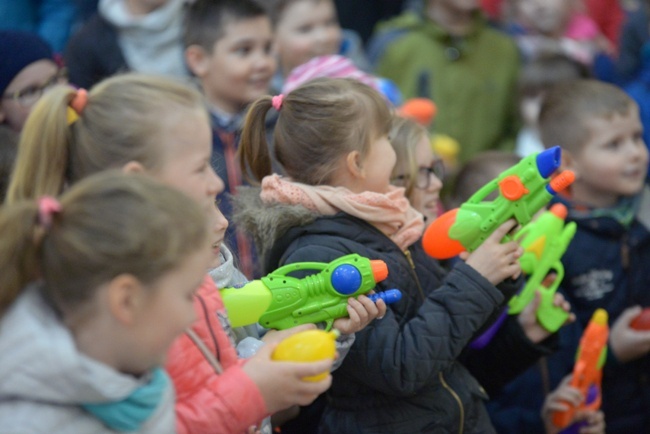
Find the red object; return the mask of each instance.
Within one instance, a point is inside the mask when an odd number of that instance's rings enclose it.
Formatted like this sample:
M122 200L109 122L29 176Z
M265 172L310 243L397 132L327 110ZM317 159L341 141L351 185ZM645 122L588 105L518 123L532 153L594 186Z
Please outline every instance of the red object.
M427 254L437 259L446 259L451 258L466 250L464 246L459 241L452 239L448 236L450 227L456 222L456 215L459 209L457 208L449 211L434 220L430 226L426 229L422 239L423 248Z
M636 330L646 331L650 330L650 308L646 308L641 311L641 313L632 320L630 324L630 327Z
M495 20L500 20L503 0L480 0L481 7L490 19Z
M618 48L619 40L619 35L620 29L625 18L624 12L617 0L585 0L584 4L589 15L597 24L601 31L614 46Z

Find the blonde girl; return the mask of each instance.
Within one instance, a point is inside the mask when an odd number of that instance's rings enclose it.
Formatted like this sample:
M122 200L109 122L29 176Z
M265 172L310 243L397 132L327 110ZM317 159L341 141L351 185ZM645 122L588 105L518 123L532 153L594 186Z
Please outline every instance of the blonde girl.
M160 367L171 344L196 318L192 301L210 259L205 214L198 204L187 196L145 177L106 172L83 181L69 189L59 201L51 197L20 201L4 207L0 213L0 266L3 271L0 275L0 416L3 432L111 433L118 431L136 431L142 433L170 433L174 431L174 396L171 381Z

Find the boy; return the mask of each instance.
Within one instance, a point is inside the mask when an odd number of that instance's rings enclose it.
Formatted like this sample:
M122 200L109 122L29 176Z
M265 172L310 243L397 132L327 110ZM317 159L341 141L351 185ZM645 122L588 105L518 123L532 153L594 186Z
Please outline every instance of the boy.
M382 25L369 46L369 58L376 68L377 75L393 80L401 90L404 98L423 97L432 99L439 108L435 123L436 132L450 136L460 143L460 165L479 152L492 149L513 150L515 134L517 130L515 97L519 65L519 55L513 41L499 32L490 28L481 14L478 0L427 0L421 13L408 12Z
M650 422L650 384L647 379L650 368L650 333L632 330L629 323L640 309L636 305L650 306L650 228L650 191L644 185L648 164L648 151L642 137L643 132L637 104L618 87L592 80L576 80L554 86L546 95L540 113L539 124L542 141L546 147L562 145L562 166L575 172L576 178L568 196L559 199L569 207L568 220L578 223L577 233L562 259L565 270L562 286L583 328L596 308L605 308L614 324L611 330L609 356L603 371L602 410L607 416L607 433L634 433L647 432Z
M236 193L237 187L242 184L242 175L235 157L237 149L239 132L247 105L268 93L270 82L277 67L273 51L273 33L270 19L264 9L253 0L199 0L188 7L184 32L185 62L201 84L209 107L213 129L213 165L217 174L225 181L225 192L219 195L219 207L227 219L231 220L232 210L229 196ZM240 259L240 268L249 279L254 277L253 256L251 250L251 244L244 234L229 228L226 234L226 243Z

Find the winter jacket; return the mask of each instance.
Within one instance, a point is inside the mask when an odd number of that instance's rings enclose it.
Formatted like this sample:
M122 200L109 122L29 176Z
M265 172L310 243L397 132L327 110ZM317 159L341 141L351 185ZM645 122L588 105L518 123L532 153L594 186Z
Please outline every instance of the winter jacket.
M148 375L139 379L120 372L78 351L73 335L63 324L59 315L46 300L38 286L28 287L0 319L0 433L13 434L67 433L71 434L88 433L116 433L80 406L84 404L100 404L124 400L149 380ZM174 392L169 382L161 400L153 413L139 429L138 433L165 434L174 433Z
M323 417L321 429L322 433L422 433L445 432L494 433L483 404L488 395L467 370L456 360L468 342L494 312L498 311L505 299L504 294L466 264L460 263L448 274L440 265L425 254L419 241L404 252L387 237L368 223L343 213L320 218L298 205L262 205L255 201L256 189L240 190L234 219L254 235L267 270L298 261L327 262L350 253L386 261L389 277L378 284L378 290L398 288L404 293L400 302L390 305L384 318L374 321L357 335L357 339L342 365L334 374L333 386L327 394L328 404Z
M647 186L641 195L636 216L628 228L611 217L598 217L596 212L579 211L571 202L560 198L569 208L568 221L575 221L579 227L562 260L566 272L561 286L581 325L585 327L595 309L604 308L609 313L610 326L626 308L636 305L650 306L650 234L650 190ZM620 363L610 350L603 372L603 395L602 410L606 414L607 433L637 433L646 432L650 426L650 414L647 410L650 406L650 355L625 363Z
M211 278L207 275L195 298L195 308L198 318L192 329L220 363L224 371L219 375L187 334L176 340L168 354L166 368L173 380L177 395L176 412L178 433L201 433L240 434L246 432L249 427L257 424L269 414L257 385L242 370L243 361L238 359L233 343L227 332L229 325L224 307L218 292Z
M435 132L450 136L459 142L461 146L459 157L461 163L479 152L492 149L514 150L514 138L519 127L517 119L516 93L520 59L515 43L505 35L489 27L477 12L474 28L466 37L455 37L431 20L412 12L406 12L400 16L380 25L368 48L370 61L374 65L376 74L391 80L399 87L404 98L425 97L434 100L439 110L435 122Z

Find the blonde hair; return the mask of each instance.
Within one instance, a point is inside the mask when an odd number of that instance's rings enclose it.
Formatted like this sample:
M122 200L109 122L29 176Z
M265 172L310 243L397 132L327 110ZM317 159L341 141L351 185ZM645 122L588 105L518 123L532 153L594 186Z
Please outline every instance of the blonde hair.
M184 84L169 78L131 73L110 78L97 84L89 93L88 102L76 122L68 127L67 112L69 103L75 94L75 90L68 86L58 86L43 96L35 106L27 121L20 140L18 154L7 195L7 203L48 194L55 195L61 192L65 184L74 182L98 171L120 167L130 161L137 161L149 170L155 168L161 163L164 153L159 146L157 133L166 117L180 110L204 110L203 99L199 92Z
M410 197L415 187L419 168L415 153L417 144L424 138L428 138L428 131L421 125L411 119L405 118L398 116L394 116L391 123L391 129L389 134L390 142L396 154L396 163L391 176L393 178L400 175L397 170L399 165L403 164L407 167L405 191L406 196Z
M370 87L354 79L318 78L303 84L284 97L274 132L274 149L276 159L293 180L311 185L328 184L341 156L355 150L365 157L372 141L388 133L391 115L386 102L379 93ZM247 114L239 148L241 170L251 182L260 180L271 173L271 158L265 136L265 118L272 105L272 98L266 95L253 103Z
M38 201L30 200L4 206L0 212L0 270L0 313L4 312L30 282L42 279L47 296L60 308L74 307L91 299L96 288L121 274L131 274L146 285L154 283L162 275L178 266L185 257L206 245L208 227L204 210L190 198L143 175L126 175L118 171L107 171L82 180L60 197L61 211L52 214L52 223L45 228L40 222Z

